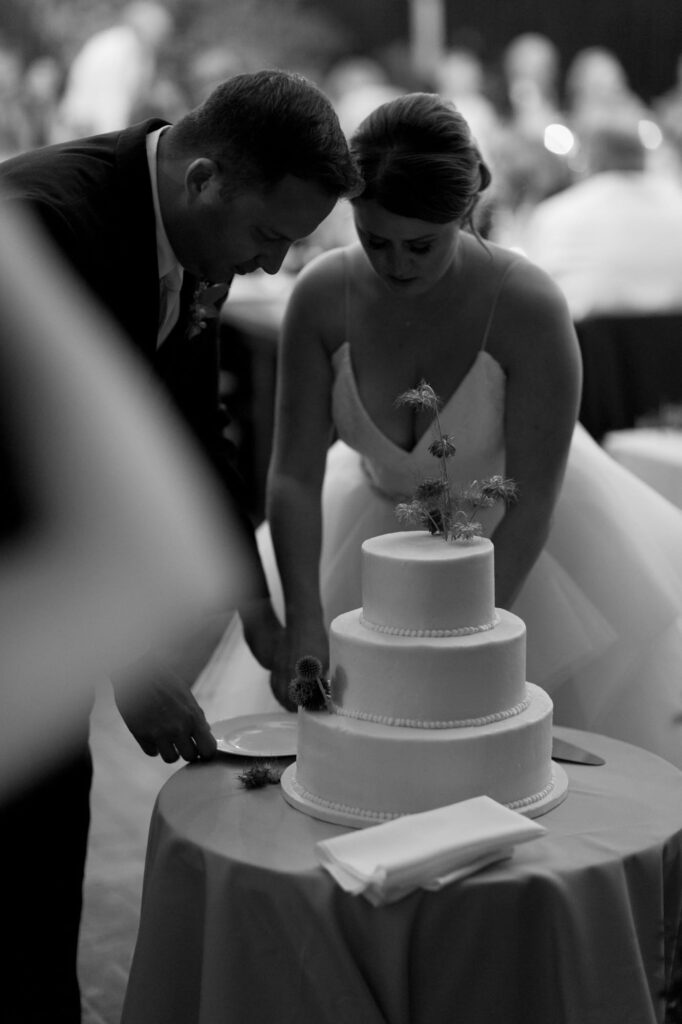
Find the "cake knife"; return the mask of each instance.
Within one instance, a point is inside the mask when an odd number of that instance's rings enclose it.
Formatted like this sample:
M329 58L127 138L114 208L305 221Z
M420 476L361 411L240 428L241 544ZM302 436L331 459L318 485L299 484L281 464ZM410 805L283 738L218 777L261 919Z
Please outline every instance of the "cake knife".
M605 760L599 756L590 752L556 736L553 736L552 745L552 759L555 760L571 763L591 765L605 765Z

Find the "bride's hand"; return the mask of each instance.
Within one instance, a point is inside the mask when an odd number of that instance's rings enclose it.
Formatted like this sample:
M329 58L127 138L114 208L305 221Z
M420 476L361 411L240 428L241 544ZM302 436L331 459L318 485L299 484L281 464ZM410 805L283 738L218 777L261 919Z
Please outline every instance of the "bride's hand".
M323 676L326 676L328 667L328 642L326 634L322 629L321 634L302 637L298 634L286 633L283 641L278 647L271 673L270 683L273 694L278 701L286 710L296 711L297 707L288 694L291 681L296 676L296 663L303 656L310 655L318 658L323 667Z
M239 610L245 638L252 653L261 666L267 669L273 669L278 657L278 653L284 642L284 629L276 615L270 601L265 598L243 605Z

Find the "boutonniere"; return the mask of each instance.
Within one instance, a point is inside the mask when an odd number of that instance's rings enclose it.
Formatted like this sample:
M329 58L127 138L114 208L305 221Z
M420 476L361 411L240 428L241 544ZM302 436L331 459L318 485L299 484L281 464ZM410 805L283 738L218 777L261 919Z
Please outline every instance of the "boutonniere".
M518 488L514 480L497 475L480 481L475 480L463 488L452 489L448 477L448 461L456 452L454 438L442 432L439 416L440 401L432 387L422 380L418 386L399 396L395 403L431 412L433 429L435 436L428 449L430 454L439 461L439 476L422 481L417 487L410 501L398 504L395 510L398 520L406 524L415 525L449 541L466 541L482 534L482 525L476 518L481 509L492 507L502 500L507 506L518 500Z
M189 311L189 316L187 330L187 337L191 339L199 334L207 327L209 320L216 318L219 314L219 306L229 289L229 283L213 283L206 281L199 281L194 291Z

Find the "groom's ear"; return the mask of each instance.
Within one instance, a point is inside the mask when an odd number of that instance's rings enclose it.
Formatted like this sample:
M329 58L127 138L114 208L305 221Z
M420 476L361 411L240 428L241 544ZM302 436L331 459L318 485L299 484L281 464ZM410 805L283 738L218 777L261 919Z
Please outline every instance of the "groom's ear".
M204 198L212 197L218 193L221 182L218 165L214 160L206 157L195 158L187 167L185 174L185 185L189 200L192 201L200 196Z

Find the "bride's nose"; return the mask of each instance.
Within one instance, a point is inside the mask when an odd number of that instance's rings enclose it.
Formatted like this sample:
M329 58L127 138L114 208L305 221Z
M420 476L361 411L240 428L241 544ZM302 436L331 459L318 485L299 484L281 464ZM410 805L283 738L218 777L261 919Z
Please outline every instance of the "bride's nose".
M400 248L392 248L386 254L386 267L387 273L394 277L408 276L410 268L410 255Z

